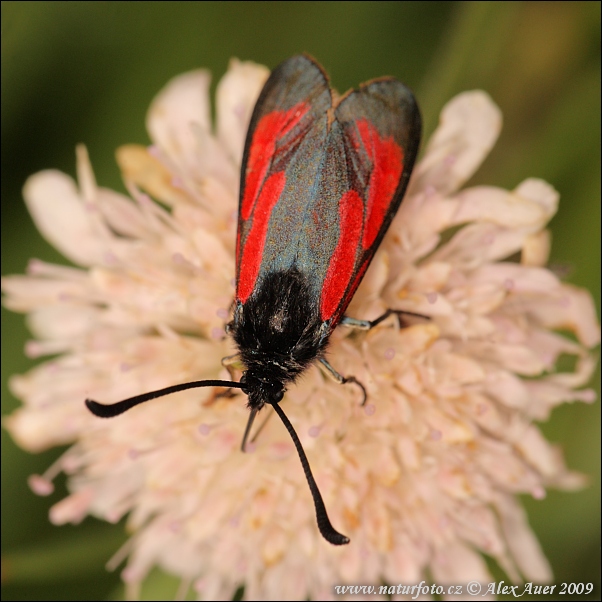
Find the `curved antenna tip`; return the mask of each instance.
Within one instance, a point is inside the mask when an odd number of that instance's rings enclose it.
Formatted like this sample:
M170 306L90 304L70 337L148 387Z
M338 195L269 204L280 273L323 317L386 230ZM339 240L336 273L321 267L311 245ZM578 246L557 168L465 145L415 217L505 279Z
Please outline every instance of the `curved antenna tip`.
M89 411L93 414L98 417L104 418L116 416L124 410L118 407L117 410L114 406L118 404L110 405L104 405L97 402L91 399L86 399L85 404Z

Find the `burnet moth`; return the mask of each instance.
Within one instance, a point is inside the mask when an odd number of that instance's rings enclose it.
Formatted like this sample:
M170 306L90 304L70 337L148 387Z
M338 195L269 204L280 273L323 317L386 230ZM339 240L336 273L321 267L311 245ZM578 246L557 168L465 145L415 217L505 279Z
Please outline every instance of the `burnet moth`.
M268 403L278 414L295 444L313 497L320 534L335 546L350 542L332 526L300 440L279 404L287 388L317 359L342 384L351 382L364 389L353 377L343 377L324 359L330 336L338 324L368 329L396 311L390 310L372 322L350 318L344 314L402 200L418 150L421 130L420 114L411 90L394 78L386 77L372 80L340 97L330 89L328 78L319 64L305 54L287 59L273 71L264 86L252 114L242 160L236 255L236 290L232 320L227 329L238 349L238 359L245 367L240 381L207 380L181 384L106 405L87 399L87 408L98 417L115 417L134 406L160 396L197 387L225 387L241 389L248 397L249 418L242 443L243 452L256 414Z

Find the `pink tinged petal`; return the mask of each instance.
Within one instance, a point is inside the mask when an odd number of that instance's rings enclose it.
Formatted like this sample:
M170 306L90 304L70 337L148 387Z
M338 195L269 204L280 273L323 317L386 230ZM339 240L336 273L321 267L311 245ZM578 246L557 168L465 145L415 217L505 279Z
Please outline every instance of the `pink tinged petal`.
M460 311L480 315L488 315L500 307L506 298L506 292L503 287L487 283L489 284L481 284L455 287L447 296L448 300Z
M567 470L555 477L553 481L553 486L558 489L566 491L575 491L580 490L590 485L590 477L581 473Z
M385 556L385 579L390 583L401 583L416 584L420 582L422 577L420 562L414 553L412 547L404 542L399 542L390 553Z
M489 373L484 384L485 390L491 398L500 402L507 407L520 409L528 406L531 396L529 391L524 381L511 372L502 370L496 370Z
M552 478L564 469L558 450L553 448L544 438L539 430L534 425L530 425L521 434L515 445L529 463L545 477Z
M424 410L424 416L431 429L430 437L434 442L455 443L464 443L474 440L476 434L469 423L446 415L433 407Z
M188 172L194 174L194 178L202 183L202 179L210 177L214 178L221 182L225 189L234 194L238 194L239 176L238 169L229 161L226 155L226 151L212 134L210 128L206 128L194 122L190 127L196 141L196 146L194 154L184 155Z
M531 402L528 408L529 416L539 420L547 420L552 409L562 403L577 401L581 401L587 403L593 403L597 397L596 392L590 389L578 390L557 383L549 377L532 382L526 383L526 387L531 397ZM586 381L590 380L589 376Z
M544 295L557 294L560 286L558 278L549 270L542 268L533 268L513 263L499 263L491 265L486 265L479 268L470 275L469 282L474 285L486 283L492 283L506 292L510 292L514 295L523 293Z
M101 263L107 246L99 240L99 234L95 224L96 219L86 208L72 179L66 175L54 170L46 170L29 177L23 189L24 199L37 227L46 240L54 246L67 258L77 264L87 266Z
M180 528L174 528L179 521L170 521L166 526L169 533L166 538L173 539L172 545L163 546L160 553L159 563L166 571L175 575L182 576L186 580L191 579L198 574L200 561L198 550L197 542L191 538L187 537L184 531L180 535Z
M406 290L401 290L396 296L395 307L399 307L412 312L431 317L443 317L452 319L457 321L457 313L453 305L444 294L440 294L435 297L429 292L425 293L409 292Z
M145 238L152 234L149 230L147 220L138 206L127 197L117 193L109 189L99 188L97 196L97 202L99 210L110 228L118 234L132 238L139 239Z
M491 577L488 570L485 562L481 555L463 544L454 542L437 551L430 568L435 582L440 583L466 584L470 581L476 581L484 584L490 581ZM487 599L493 599L482 595L478 598ZM447 597L444 599L452 599Z
M544 327L552 329L565 329L575 333L581 343L589 348L593 347L600 342L600 327L598 323L596 312L592 297L589 291L564 283L556 296L550 299L539 300L527 309Z
M521 264L525 266L540 267L545 266L548 262L551 249L551 235L549 230L542 230L527 237L524 242L521 257Z
M95 493L91 486L70 495L51 507L49 514L50 522L56 525L61 525L69 523L78 524L86 517L90 505L94 498Z
M543 226L554 216L557 211L559 200L559 193L549 184L543 180L536 178L528 178L519 185L513 192L524 199L539 204L545 215L545 220L541 225Z
M213 233L206 231L197 230L193 233L192 240L194 246L194 250L200 262L201 266L226 280L234 271L234 264L232 255L226 247L220 237Z
M58 341L67 341L75 339L97 328L102 313L100 309L87 306L73 306L64 304L45 307L30 313L27 318L28 326L34 335L41 339L54 339Z
M54 485L51 481L47 479L42 476L34 474L28 478L28 484L31 490L36 494L40 496L48 496L54 492Z
M147 115L147 126L151 139L171 158L191 156L195 154L197 149L197 142L191 127L193 123L208 131L210 127L210 112L208 92L210 83L210 74L204 70L197 70L183 74L172 79L154 99Z
M428 290L427 297L428 303L432 305L437 302L437 294L433 291L439 291L447 284L452 268L451 264L440 262L428 262L417 269L415 274L409 280L407 286L408 290L424 292Z
M598 358L593 355L586 355L579 358L573 372L560 373L552 374L546 378L546 382L562 387L569 387L573 389L580 387L586 384L591 380L598 363ZM583 391L573 391L574 394L579 395L583 393L585 397L578 397L574 398L590 403L596 400L595 396L592 397L590 390Z
M173 319L177 316L187 316L187 300L182 291L175 288L168 292L159 282L149 280L145 281L140 279L133 280L128 274L96 268L91 274L91 279L97 289L106 299L110 299L112 303L120 304L127 308L131 308L137 312L139 320L147 322L155 322L162 312L165 312L165 320L169 317Z
M525 231L507 229L491 223L471 223L455 234L449 242L443 245L432 254L430 259L434 261L440 261L452 263L456 269L467 271L473 270L483 265L505 259L522 249L523 243L527 235Z
M391 254L394 258L399 257L404 263L427 255L439 244L440 238L439 234L450 226L457 209L457 201L446 198L438 193L428 194L419 190L416 194L407 194L393 223L390 232L384 240L383 245ZM392 262L392 267L396 266L398 262Z
M528 331L528 338L529 346L537 352L546 363L550 370L553 369L560 355L565 354L571 355L582 358L589 357L581 345L560 334L542 329L538 328L533 328ZM580 386L586 383L574 381L576 383L572 386ZM579 369L575 371L579 374Z
M485 378L485 371L478 360L457 354L451 353L445 353L434 358L433 364L437 373L438 380L443 381L449 381L463 385L481 383Z
M27 268L27 275L32 276L43 277L51 279L63 280L76 283L84 284L87 279L87 270L61 265L53 264L34 258L29 261Z
M241 62L236 59L232 59L227 72L218 84L216 94L217 136L219 141L227 150L229 155L237 166L241 164L244 143L249 123L254 106L263 85L269 75L269 71L266 67L250 62Z
M492 361L498 364L500 368L522 375L529 376L535 376L541 374L545 369L545 365L533 350L524 345L498 344L477 343L475 342L467 346L475 357L477 357L483 361Z
M445 105L441 113L439 125L430 140L423 158L415 168L410 189L410 193L432 186L443 194L448 194L458 189L464 182L468 180L480 165L495 143L501 129L502 119L501 112L488 95L481 91L474 91L461 93Z
M500 440L480 438L479 454L474 457L480 471L486 474L491 482L487 489L490 493L492 486L499 487L504 491L516 493L522 493L532 490L534 486L539 485L542 478L532 470L516 452L510 443Z
M25 355L29 358L39 358L48 355L52 355L68 351L71 346L67 340L55 341L40 341L32 340L26 342L24 349Z
M63 404L51 412L38 411L38 412L29 411L23 408L19 409L5 419L4 424L17 444L28 451L36 453L53 446L71 443L76 435L81 431L83 420L74 419L73 405ZM83 414L81 418L87 418ZM86 398L82 395L81 399Z
M451 224L457 225L469 222L489 222L510 228L517 228L524 227L539 228L547 221L547 217L540 205L522 198L514 193L495 187L481 186L463 190L454 197L458 202L458 209Z
M8 276L2 278L2 289L7 295L3 300L4 305L13 311L25 312L66 300L71 299L79 299L87 297L87 288L84 282L80 283L72 281L55 280L26 276Z
M467 505L459 505L451 511L451 515L461 538L472 544L479 549L493 556L497 556L504 553L505 549L503 538L500 532L497 517L494 511L487 506L480 504L471 508Z
M537 583L548 583L552 581L553 577L550 566L541 549L540 545L528 524L526 513L514 498L506 495L497 505L503 531L509 548L521 572L527 580Z

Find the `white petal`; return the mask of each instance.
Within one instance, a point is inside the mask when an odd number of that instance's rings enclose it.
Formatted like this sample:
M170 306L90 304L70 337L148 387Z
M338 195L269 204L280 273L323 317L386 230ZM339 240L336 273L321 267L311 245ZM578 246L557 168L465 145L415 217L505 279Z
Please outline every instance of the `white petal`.
M116 233L133 238L144 238L149 236L149 226L147 220L138 206L127 197L106 188L99 188L97 192L97 203L100 211L108 224Z
M485 391L494 399L511 408L525 408L528 404L530 400L530 395L524 381L512 373L504 370L497 370L487 375L485 386Z
M432 565L432 570L434 579L437 583L456 584L464 584L470 581L476 581L485 583L491 579L486 564L481 556L467 546L457 542L446 547L445 549L438 552ZM453 599L452 595L444 599ZM480 598L487 599L487 597L479 596Z
M492 263L507 258L520 250L527 235L525 231L504 228L491 223L477 223L468 224L455 234L452 239L434 252L429 259L435 261L442 261L451 263L464 271L469 271L487 263Z
M548 562L542 552L540 545L528 524L525 512L513 498L506 496L497 505L501 520L503 530L509 547L520 570L527 580L537 583L548 583L552 581L552 572Z
M216 94L217 132L218 140L225 147L237 166L241 164L244 144L248 126L254 106L263 85L269 75L269 70L265 67L252 62L241 62L236 59L232 59L228 71L218 85Z
M77 264L86 266L102 263L104 245L100 244L91 211L84 205L74 181L68 176L56 170L46 170L38 173L27 179L23 191L24 199L38 229L46 239L66 257Z
M559 459L558 452L546 441L537 427L531 425L521 433L520 439L516 442L516 446L525 457L527 461L546 477L552 477L562 471L563 465Z
M470 275L469 282L474 286L487 283L494 284L500 288L505 289L512 294L553 294L558 293L560 285L558 278L549 270L542 268L531 268L513 263L501 263L489 264L477 269Z
M424 190L430 185L443 194L449 194L456 190L469 179L485 158L495 143L501 129L502 119L501 112L486 93L479 91L461 93L445 105L441 113L439 125L430 140L424 156L415 169L410 191Z
M560 196L558 192L549 184L543 180L535 178L529 178L521 183L514 191L514 193L525 199L533 202L539 204L549 220L554 216L557 210Z
M538 230L546 224L550 217L549 212L540 203L528 199L515 192L510 192L496 187L481 186L467 189L459 193L454 197L458 202L458 209L451 224L459 224L472 221L487 221L511 228L527 227L534 230Z
M210 117L210 110L208 93L210 82L210 74L204 70L196 70L181 75L171 80L154 99L147 115L147 128L151 138L170 158L185 157L196 153L197 141L191 128L193 123L207 131L211 130Z
M595 306L591 294L586 290L567 284L559 286L558 295L544 299L539 299L524 309L536 317L541 324L547 328L554 329L566 329L575 333L581 343L591 349L600 342L600 327L598 323Z
M50 304L55 304L63 299L77 299L86 297L86 287L84 283L26 276L8 276L2 278L2 289L7 295L3 300L4 305L13 311L26 312Z
M33 334L42 339L70 340L82 336L97 326L100 319L101 309L88 306L76 306L65 304L56 305L43 307L29 314L27 319L28 325Z

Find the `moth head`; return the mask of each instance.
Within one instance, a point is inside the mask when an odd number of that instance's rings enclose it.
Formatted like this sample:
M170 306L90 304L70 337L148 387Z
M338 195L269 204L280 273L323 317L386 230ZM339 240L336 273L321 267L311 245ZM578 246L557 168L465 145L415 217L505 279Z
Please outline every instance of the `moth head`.
M282 399L286 390L283 382L276 378L271 378L264 376L259 376L254 370L247 370L243 375L240 382L244 385L244 389L248 396L248 405L250 409L261 409L266 403L271 405L279 403Z

